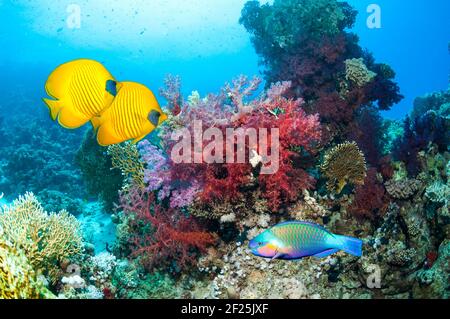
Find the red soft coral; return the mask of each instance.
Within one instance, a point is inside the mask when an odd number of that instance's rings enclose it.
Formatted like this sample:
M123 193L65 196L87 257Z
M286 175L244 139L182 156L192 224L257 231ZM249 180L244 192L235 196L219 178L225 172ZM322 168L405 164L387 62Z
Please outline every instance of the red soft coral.
M296 157L302 156L304 152L314 153L314 146L320 141L321 135L321 130L318 115L307 115L301 107L303 101L300 99L296 100L284 98L280 95L276 95L261 101L258 110L249 115L244 122L244 126L248 127L273 129L278 127L280 136L279 157L280 163L278 171L273 174L259 175L259 181L263 197L268 198L269 208L274 211L278 210L282 204L297 200L302 190L310 188L314 185L314 179L300 166L295 164Z
M352 204L349 208L349 212L356 218L359 220L367 219L372 220L384 214L387 208L387 203L390 202L386 200L386 194L384 186L378 181L376 169L372 168L367 173L364 185L357 186L355 192L355 196Z
M148 194L133 188L129 193L121 195L121 207L126 213L133 214L135 218L133 228L137 230L132 239L133 247L132 257L140 257L143 264L147 269L151 270L157 267L173 265L175 261L177 269L182 270L192 265L196 264L198 253L206 252L206 247L215 242L215 236L208 232L202 230L200 226L194 218L185 216L178 210L171 208L167 209L156 203L155 197L153 193Z

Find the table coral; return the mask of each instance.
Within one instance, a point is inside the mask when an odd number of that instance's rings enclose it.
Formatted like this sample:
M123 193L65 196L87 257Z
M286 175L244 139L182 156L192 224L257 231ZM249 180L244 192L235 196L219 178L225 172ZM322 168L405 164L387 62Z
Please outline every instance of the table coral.
M321 166L322 171L328 180L327 185L328 190L339 194L347 184L358 185L363 185L366 174L366 165L364 155L359 149L355 142L346 142L335 147L328 151L325 155L323 163Z

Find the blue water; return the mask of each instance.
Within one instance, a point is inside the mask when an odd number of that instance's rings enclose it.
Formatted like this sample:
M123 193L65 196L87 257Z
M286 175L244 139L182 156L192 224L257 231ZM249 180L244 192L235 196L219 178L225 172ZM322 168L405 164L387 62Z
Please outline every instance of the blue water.
M218 90L225 82L242 73L250 75L259 74L258 59L250 42L247 32L238 23L241 9L246 0L210 0L98 1L78 1L81 11L81 28L68 28L68 6L74 1L2 1L0 3L0 44L3 49L0 55L1 75L2 90L15 90L15 85L25 88L34 100L43 94L43 84L47 75L54 66L75 58L86 57L101 60L119 79L131 79L144 83L154 90L161 87L164 76L168 73L182 75L186 94L196 89L202 94ZM391 118L400 118L409 112L415 97L434 91L447 88L450 65L448 46L450 39L450 0L424 1L420 0L404 1L377 0L382 10L382 29L368 29L366 25L368 0L349 0L360 11L354 30L360 37L362 45L373 52L378 61L389 63L397 73L397 79L406 98L385 115Z

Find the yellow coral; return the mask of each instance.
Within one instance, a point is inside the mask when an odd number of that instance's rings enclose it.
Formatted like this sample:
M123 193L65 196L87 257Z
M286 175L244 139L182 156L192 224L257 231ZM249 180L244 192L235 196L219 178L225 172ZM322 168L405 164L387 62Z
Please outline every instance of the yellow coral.
M363 185L366 175L366 166L364 154L360 150L355 142L347 142L334 147L325 154L324 161L321 168L328 181L327 186L330 191L335 191L338 195L342 190L347 184L359 185Z
M45 285L43 281L35 272L24 254L13 247L13 245L0 238L0 299L27 299L50 298L56 297L45 287Z
M80 230L80 225L76 218L65 211L58 213L48 213L44 211L41 205L33 193L28 193L23 196L21 196L9 206L4 206L0 211L0 227L2 231L2 238L10 243L19 251L23 251L32 266L36 270L44 270L48 272L53 280L57 279L52 275L58 271L60 262L80 253L82 249L82 238Z
M136 145L131 142L127 142L120 144L112 145L108 147L108 154L111 156L113 168L121 169L122 174L125 178L124 185L124 189L128 188L132 185L142 188L145 188L144 177L144 164L140 157L139 151Z

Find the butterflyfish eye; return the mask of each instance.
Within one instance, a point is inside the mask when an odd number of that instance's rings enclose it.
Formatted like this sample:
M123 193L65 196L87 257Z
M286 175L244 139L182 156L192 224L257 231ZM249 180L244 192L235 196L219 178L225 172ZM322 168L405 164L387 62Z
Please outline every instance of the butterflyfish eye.
M111 94L111 95L115 97L117 94L117 82L112 80L108 80L106 83L106 91Z
M148 118L151 123L155 126L158 126L161 115L158 111L152 110L149 115Z

